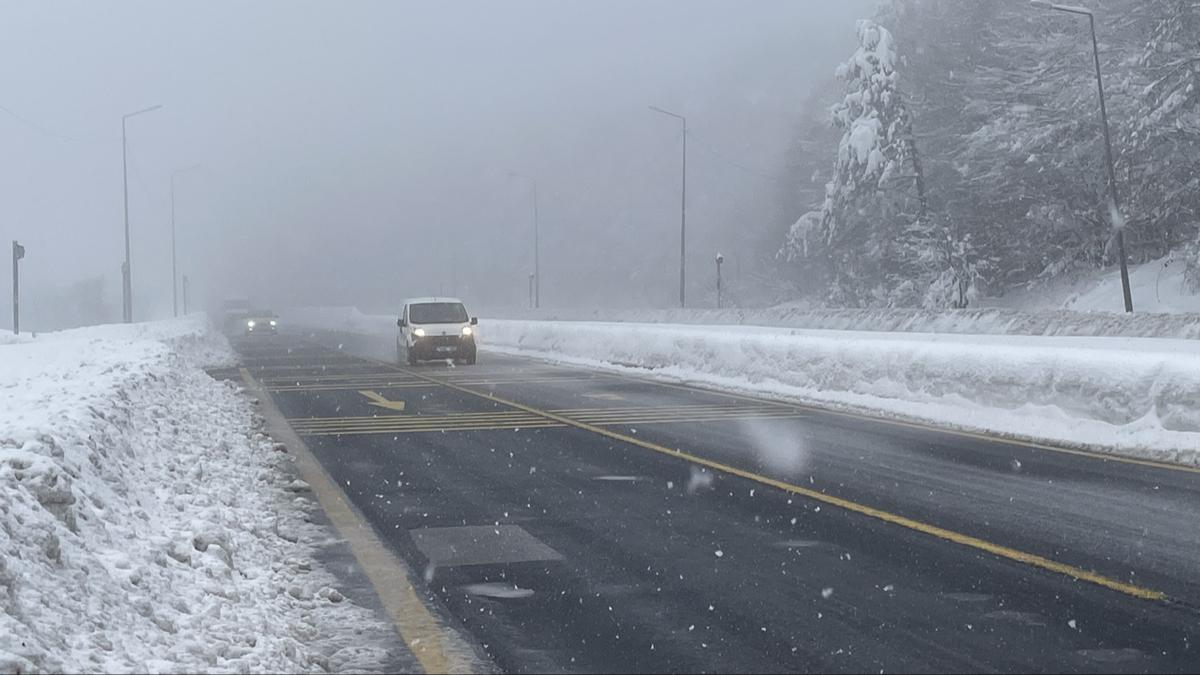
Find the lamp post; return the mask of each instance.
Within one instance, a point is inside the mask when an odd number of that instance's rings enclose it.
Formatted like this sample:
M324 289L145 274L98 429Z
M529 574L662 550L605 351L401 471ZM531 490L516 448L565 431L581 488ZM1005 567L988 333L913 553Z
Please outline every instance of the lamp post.
M188 314L189 306L189 280L187 275L182 275L182 290L183 310L185 315Z
M685 306L685 271L686 249L686 200L687 174L686 170L687 166L687 126L686 117L654 106L649 106L653 111L679 119L682 126L682 154L681 177L681 219L680 242L680 288L679 292L681 308Z
M530 176L511 171L508 176L527 180L531 183L532 191L533 237L534 271L532 275L532 307L536 308L540 307L540 270L539 259L540 255L538 201L538 187L537 180Z
M171 249L172 283L173 313L177 318L179 314L178 297L177 248L176 221L176 177L181 173L197 169L200 165L194 164L187 167L173 171L171 175Z
M123 189L124 199L124 248L125 256L122 268L123 284L123 320L127 323L133 322L130 247L129 207L128 186L127 153L127 120L134 116L160 109L162 105L154 105L122 116Z
M716 284L717 294L717 308L722 309L722 276L721 271L724 258L722 254L718 253L715 260L716 262L717 280Z
M1092 11L1083 7L1056 4L1041 0L1031 0L1031 5L1039 8L1086 16L1088 19L1093 50L1094 64L1105 145L1108 179L1108 190L1110 201L1110 217L1115 221L1124 305L1126 313L1134 312L1124 243L1124 230L1125 222L1121 213L1116 181L1111 141L1103 85L1102 81L1094 15Z

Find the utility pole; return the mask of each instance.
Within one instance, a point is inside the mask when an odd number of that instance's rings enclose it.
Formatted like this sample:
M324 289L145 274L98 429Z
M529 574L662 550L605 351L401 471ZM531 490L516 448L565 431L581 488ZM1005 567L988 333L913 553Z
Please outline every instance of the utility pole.
M540 307L540 268L539 211L538 188L537 180L530 176L511 171L508 176L527 180L531 183L532 193L532 199L534 264L532 301L531 306L535 308Z
M721 272L724 259L722 254L718 253L715 260L716 261L717 279L716 283L717 295L717 308L722 309L722 276Z
M123 191L124 197L124 245L125 259L122 267L123 287L123 319L125 323L131 323L133 319L132 304L132 284L131 280L130 241L128 182L127 155L127 120L131 117L156 110L163 106L157 105L123 115L122 120Z
M649 106L651 110L679 119L682 125L682 156L681 179L681 218L680 241L680 306L685 308L685 278L686 256L686 210L687 164L687 126L686 117L654 106Z
M13 302L12 300L13 312L13 329L14 335L19 335L19 261L25 256L25 248L13 239L12 244Z
M188 314L189 308L189 280L187 275L182 275L182 293L183 311L185 315Z
M531 273L528 275L529 287L529 297L528 304L531 309L535 307L535 292L534 288L535 282L535 273Z
M1111 140L1102 79L1094 15L1090 10L1082 7L1060 5L1040 0L1031 0L1031 5L1042 8L1088 17L1093 52L1095 73L1099 97L1099 103L1105 144L1107 167L1110 216L1116 229L1116 238L1118 249L1124 306L1127 313L1133 313L1133 305L1124 242L1125 219L1121 213L1116 180Z

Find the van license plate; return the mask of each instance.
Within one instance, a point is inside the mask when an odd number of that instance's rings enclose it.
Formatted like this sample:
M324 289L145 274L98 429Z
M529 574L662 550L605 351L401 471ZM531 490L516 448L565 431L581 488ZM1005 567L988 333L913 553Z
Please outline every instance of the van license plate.
M439 346L435 349L439 352L451 352L456 351L456 347L452 346Z

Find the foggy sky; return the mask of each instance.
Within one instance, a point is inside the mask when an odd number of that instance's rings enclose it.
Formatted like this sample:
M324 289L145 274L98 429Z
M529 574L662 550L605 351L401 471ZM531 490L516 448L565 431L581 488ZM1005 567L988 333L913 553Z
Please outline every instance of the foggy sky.
M533 263L530 183L509 172L536 177L539 185L543 305L671 306L677 299L680 136L678 121L649 111L650 104L689 116L689 290L698 303L712 280L711 259L719 249L739 271L755 242L798 214L779 213L780 175L804 95L853 49L853 20L870 14L871 2L776 0L497 1L493 2L6 2L0 6L0 105L21 118L0 110L0 242L19 238L29 251L22 270L27 303L42 290L101 275L118 320L122 235L120 115L152 105L164 108L129 120L130 194L135 313L141 319L170 314L170 173L200 163L177 180L180 271L192 277L194 304L245 294L265 305L348 304L381 308L405 296L453 292L490 307L522 304Z

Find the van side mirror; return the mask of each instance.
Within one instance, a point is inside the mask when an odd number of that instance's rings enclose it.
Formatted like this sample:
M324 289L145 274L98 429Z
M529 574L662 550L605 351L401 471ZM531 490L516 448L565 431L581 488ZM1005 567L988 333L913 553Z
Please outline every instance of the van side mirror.
M478 318L476 317L472 317L471 316L469 324L473 326L478 325Z
M402 318L398 318L397 321L397 326L402 328L405 327L406 323L404 319Z

